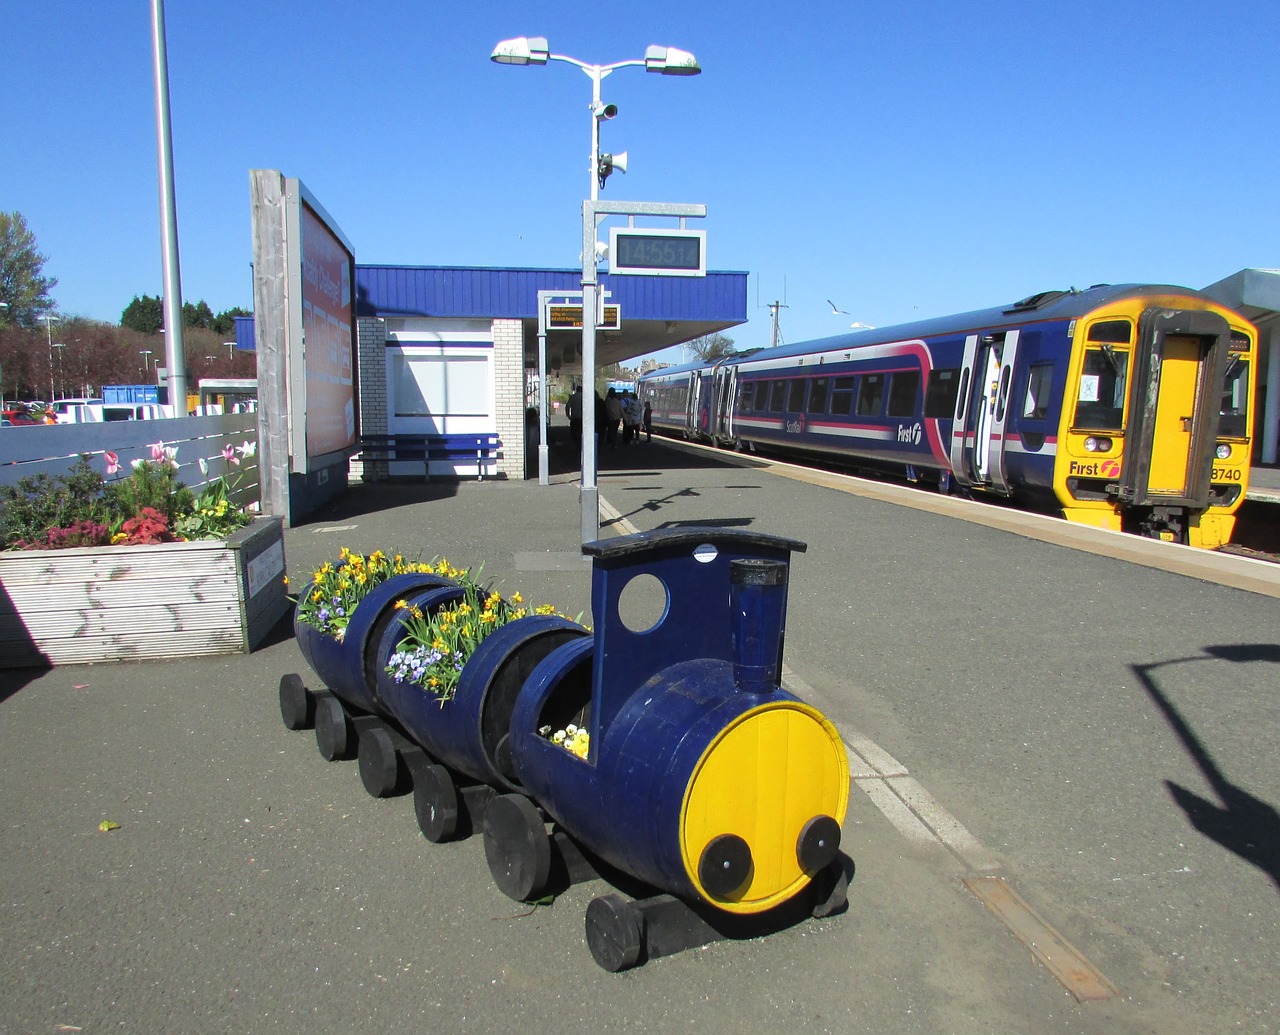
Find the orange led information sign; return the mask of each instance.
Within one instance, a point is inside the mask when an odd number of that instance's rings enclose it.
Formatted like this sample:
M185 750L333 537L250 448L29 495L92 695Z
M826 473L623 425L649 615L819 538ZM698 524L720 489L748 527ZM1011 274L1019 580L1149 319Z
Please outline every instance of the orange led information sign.
M583 306L579 304L552 304L547 307L547 316L546 325L548 330L567 329L581 330L583 326ZM603 319L597 323L597 330L620 330L620 306L607 304L603 308Z

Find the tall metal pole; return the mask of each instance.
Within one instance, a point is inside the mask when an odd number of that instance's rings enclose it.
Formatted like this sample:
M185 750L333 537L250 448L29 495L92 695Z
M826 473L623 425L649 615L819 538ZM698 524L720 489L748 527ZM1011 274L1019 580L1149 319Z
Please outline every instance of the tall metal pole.
M593 89L591 109L591 152L589 164L589 201L583 204L582 245L582 303L583 307L582 358L583 380L583 426L580 503L581 511L581 543L587 543L599 539L599 513L597 471L597 446L595 370L596 363L597 289L598 280L596 250L597 217L594 203L600 198L598 177L600 85L602 79L611 70L587 65L583 69L592 79Z
M163 304L166 333L166 360L169 370L169 398L176 416L186 416L187 383L183 342L182 305L173 167L164 10L163 0L152 0L151 5L156 107L162 259L164 278Z

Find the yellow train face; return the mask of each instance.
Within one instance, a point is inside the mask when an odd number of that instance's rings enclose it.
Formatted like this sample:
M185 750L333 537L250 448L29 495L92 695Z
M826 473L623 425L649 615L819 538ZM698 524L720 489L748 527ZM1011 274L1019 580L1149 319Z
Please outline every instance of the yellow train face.
M1151 514L1148 534L1210 548L1229 542L1236 512L1247 493L1252 419L1252 368L1257 330L1236 314L1201 297L1148 295L1120 300L1076 320L1058 444L1055 490L1068 520L1119 530L1131 530L1125 514ZM1170 530L1159 529L1161 513L1170 515ZM1185 514L1185 531L1176 532L1180 512Z
M848 802L850 769L840 733L816 710L795 700L779 700L751 709L729 724L706 748L687 783L680 819L680 845L686 873L699 893L727 913L756 913L780 904L798 893L818 870L835 858Z

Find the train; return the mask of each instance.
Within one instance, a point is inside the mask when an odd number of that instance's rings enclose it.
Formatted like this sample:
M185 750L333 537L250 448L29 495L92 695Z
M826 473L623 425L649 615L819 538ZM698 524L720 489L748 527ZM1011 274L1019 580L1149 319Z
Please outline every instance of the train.
M850 788L850 769L842 735L824 715L780 686L791 554L807 549L801 541L752 531L687 526L587 543L582 549L592 560L592 630L559 615L535 614L513 620L485 637L465 661L454 696L446 702L388 670L408 613L446 607L463 597L459 584L433 573L397 574L371 590L356 606L340 640L295 617L299 649L323 685L312 690L301 675L289 672L280 680L280 713L288 729L314 728L319 751L328 760L357 756L365 790L380 798L412 786L419 827L433 843L480 831L494 884L513 900L536 901L581 880L614 875L641 895L631 899L610 891L588 904L585 935L595 961L611 972L725 937L753 937L845 909L851 863L840 847ZM567 751L550 730L584 732L581 751Z
M1016 504L1060 514L1070 521L1211 549L1229 543L1249 483L1257 329L1244 318L1195 289L1158 284L1126 284L1038 292L1011 304L908 324L735 353L709 362L661 368L638 378L640 397L651 404L653 430L728 447L819 460L905 478L942 491L1009 499Z

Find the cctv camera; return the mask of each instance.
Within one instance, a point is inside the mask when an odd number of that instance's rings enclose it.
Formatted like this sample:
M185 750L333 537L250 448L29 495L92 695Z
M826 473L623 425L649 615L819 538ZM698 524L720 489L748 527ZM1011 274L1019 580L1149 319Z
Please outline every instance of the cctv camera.
M598 120L605 121L613 119L618 113L618 107L613 104L598 104L593 109L595 116Z

